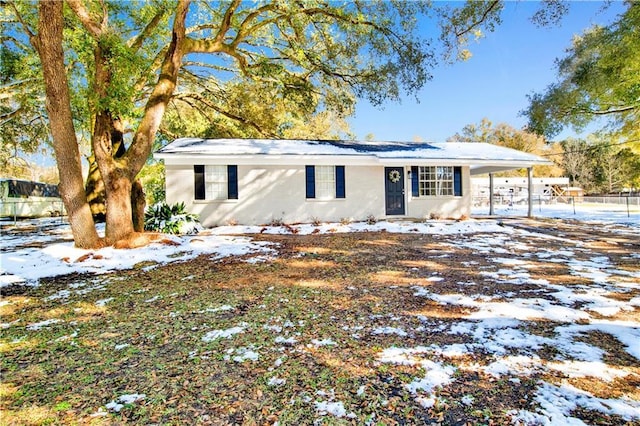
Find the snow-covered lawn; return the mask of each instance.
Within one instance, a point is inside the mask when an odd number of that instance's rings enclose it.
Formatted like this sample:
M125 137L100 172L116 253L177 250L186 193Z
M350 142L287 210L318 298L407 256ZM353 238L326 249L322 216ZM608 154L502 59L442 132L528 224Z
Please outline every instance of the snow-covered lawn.
M587 203L566 204L562 203L549 204L534 202L532 209L533 215L537 217L576 220L585 222L607 224L623 224L636 228L640 226L640 206L636 204L627 205L623 204ZM511 206L498 204L494 206L494 214L502 216L525 217L528 212L528 206L515 204ZM477 206L472 208L472 213L475 217L488 215L489 211L489 206Z
M26 234L14 228L3 231L0 257L2 381L2 409L14 424L96 422L238 424L375 424L406 423L559 425L640 423L640 232L635 222L592 217L596 222L533 221L507 218L460 221L397 222L309 225L286 227L220 227L195 236L174 238L142 249L85 251L73 248L67 228L53 224Z

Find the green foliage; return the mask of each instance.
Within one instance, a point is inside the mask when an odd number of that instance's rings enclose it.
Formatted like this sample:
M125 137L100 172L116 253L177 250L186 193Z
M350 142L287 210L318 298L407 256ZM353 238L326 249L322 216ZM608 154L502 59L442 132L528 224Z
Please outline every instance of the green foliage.
M480 142L489 143L542 156L547 156L554 161L560 160L558 156L562 151L560 144L547 144L544 138L525 129L517 129L505 123L499 123L495 125L487 118L483 118L481 122L477 124L469 124L464 127L461 132L456 134L448 139L449 141L472 142ZM555 165L549 166L534 166L534 174L537 176L545 176L554 177L563 175L563 170L559 167ZM512 176L525 175L526 170L515 170L514 171L502 172L495 175L499 176Z
M580 131L591 123L603 118L610 129L629 139L638 139L640 132L637 124L640 117L640 38L637 33L640 26L640 2L627 2L628 9L616 22L605 28L596 26L575 37L566 57L557 61L558 81L548 86L543 93L536 93L529 96L529 108L521 113L528 117L530 130L550 137L555 136L568 126Z
M28 42L19 34L3 34L0 51L0 168L5 173L16 177L21 176L30 178L30 169L34 166L29 159L30 155L38 153L49 147L49 132L47 126L45 108L41 101L41 79L37 72L36 56L28 47Z
M445 17L441 36L441 40L446 48L445 53L445 59L469 60L472 55L467 47L471 41L476 41L483 37L482 27L489 31L493 31L496 25L501 24L501 17L500 13L504 6L502 2L492 1L471 1L466 3L464 7L451 9L448 5L442 7L441 12ZM477 22L481 22L483 26L472 25Z
M203 129L201 136L252 134L279 136L340 134L342 127L326 126L332 120L339 123L352 112L357 98L365 99L376 105L401 99L403 94L416 94L431 77L430 71L441 58L448 59L471 40L500 22L501 1L470 1L451 5L397 1L330 2L323 0L297 2L263 1L178 2L166 0L138 1L106 1L82 0L64 3L64 9L55 9L65 23L62 42L66 71L48 77L47 88L68 80L71 98L49 91L49 98L58 96L72 111L72 123L67 123L65 104L50 119L63 123L70 134L72 125L79 140L92 143L96 160L111 197L125 197L127 192L109 184L123 169L128 183L139 173L154 145L163 118L172 122L163 129L166 135L184 136L188 130ZM38 11L53 13L53 9L37 7L33 0L5 0L0 15L0 44L6 49L7 69L17 89L8 96L9 108L0 112L4 116L19 111L22 118L8 133L19 139L21 127L35 118L46 117L38 55L34 54L38 39ZM56 158L60 165L73 163L77 157L75 148L62 144L69 136L54 139L54 145L65 149ZM422 20L432 20L441 31L442 49L433 39L438 35L424 33L418 24ZM107 239L116 239L133 227L121 222L108 228ZM172 96L184 104L174 107L173 116L164 116ZM118 153L121 129L125 136L126 153ZM184 124L195 110L200 114L193 126ZM87 229L73 229L76 239L92 233ZM81 174L60 175L77 185ZM277 107L279 113L267 118L268 105ZM31 138L23 138L14 145L23 148ZM256 106L249 107L242 90ZM89 221L71 221L86 228ZM25 79L16 70L28 70ZM310 117L318 119L304 129ZM28 66L15 66L19 61Z
M573 186L580 186L588 193L614 193L627 190L638 190L640 186L640 156L624 144L620 144L617 138L609 134L595 134L586 140L570 138L562 142L564 152L562 156L562 165Z
M146 203L148 205L153 205L165 201L165 168L163 163L159 162L155 162L144 166L138 176L142 184L145 195Z
M198 232L199 221L197 215L191 214L187 212L184 203L178 203L171 206L166 203L162 202L149 207L145 213L145 230L173 234L193 234Z
M192 81L190 85L184 84L181 93L173 98L165 115L161 132L165 142L187 135L209 138L253 138L251 137L318 139L353 139L344 116L334 108L322 109L321 97L316 95L308 99L296 96L280 95L277 86L272 82L257 81L237 82L229 82L224 89L219 88L213 80L202 82Z

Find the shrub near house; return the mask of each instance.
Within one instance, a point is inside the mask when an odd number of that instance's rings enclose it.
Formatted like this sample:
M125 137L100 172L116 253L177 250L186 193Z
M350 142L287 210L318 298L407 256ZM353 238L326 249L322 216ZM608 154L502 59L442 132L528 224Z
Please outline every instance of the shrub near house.
M162 202L149 207L145 213L145 230L173 234L193 234L198 233L199 227L199 222L197 216L187 212L184 203L178 203L171 206Z

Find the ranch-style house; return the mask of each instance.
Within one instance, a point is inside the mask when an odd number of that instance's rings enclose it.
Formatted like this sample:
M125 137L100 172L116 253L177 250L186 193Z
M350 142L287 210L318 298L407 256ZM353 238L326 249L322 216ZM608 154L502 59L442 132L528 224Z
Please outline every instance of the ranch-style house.
M188 211L199 215L205 228L232 223L250 225L268 224L277 221L286 223L325 222L348 220L403 218L459 218L471 215L471 176L527 167L531 180L531 167L540 164L549 164L548 160L538 156L486 143L363 142L323 140L223 139L181 138L174 141L155 153L155 158L164 160L166 171L166 199L169 204L184 202Z

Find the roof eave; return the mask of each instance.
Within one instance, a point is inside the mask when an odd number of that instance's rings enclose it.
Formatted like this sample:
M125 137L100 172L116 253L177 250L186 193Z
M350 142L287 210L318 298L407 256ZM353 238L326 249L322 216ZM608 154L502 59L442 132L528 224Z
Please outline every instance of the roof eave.
M520 160L461 158L430 158L408 157L381 157L366 154L352 155L307 154L303 155L291 154L235 154L179 153L166 153L158 152L153 155L155 159L169 160L170 164L182 165L204 163L220 163L244 165L280 165L303 164L333 165L340 164L360 166L400 165L440 165L469 166L473 175L516 169L526 168L538 165L549 165L554 163L543 159Z

